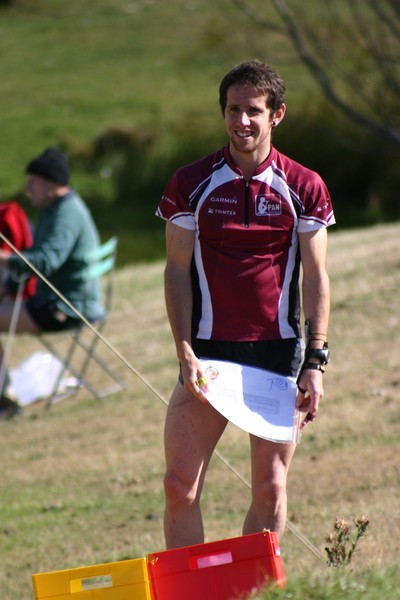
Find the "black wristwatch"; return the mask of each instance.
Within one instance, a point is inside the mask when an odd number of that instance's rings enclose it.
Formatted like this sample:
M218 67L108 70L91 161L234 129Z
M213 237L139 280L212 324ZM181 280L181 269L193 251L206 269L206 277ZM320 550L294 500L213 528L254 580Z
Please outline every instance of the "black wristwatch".
M311 359L315 359L319 360L321 365L326 365L329 363L330 353L327 343L322 349L312 348L307 347L305 354L305 362L307 362Z

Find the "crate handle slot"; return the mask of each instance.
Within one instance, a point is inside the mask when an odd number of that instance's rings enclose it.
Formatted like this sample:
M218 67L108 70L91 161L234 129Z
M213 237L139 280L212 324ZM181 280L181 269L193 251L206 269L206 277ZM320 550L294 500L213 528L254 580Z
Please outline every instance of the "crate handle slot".
M99 589L112 587L113 583L111 574L75 579L70 581L70 588L71 594L84 591Z
M221 565L228 564L233 562L233 560L231 552L221 552L212 554L190 557L189 562L189 568L192 570L200 569L209 567L213 567Z

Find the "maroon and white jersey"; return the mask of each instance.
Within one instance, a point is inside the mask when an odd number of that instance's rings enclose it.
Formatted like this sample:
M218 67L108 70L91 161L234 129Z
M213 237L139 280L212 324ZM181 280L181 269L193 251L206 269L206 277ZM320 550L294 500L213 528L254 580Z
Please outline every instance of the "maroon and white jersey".
M195 231L195 245L192 266L193 296L193 338L233 341L254 341L301 337L299 280L300 264L298 233L309 232L335 223L329 192L320 176L272 148L267 160L259 166L250 181L246 181L238 168L233 163L226 147L202 159L179 169L170 180L157 210L157 215L177 225Z

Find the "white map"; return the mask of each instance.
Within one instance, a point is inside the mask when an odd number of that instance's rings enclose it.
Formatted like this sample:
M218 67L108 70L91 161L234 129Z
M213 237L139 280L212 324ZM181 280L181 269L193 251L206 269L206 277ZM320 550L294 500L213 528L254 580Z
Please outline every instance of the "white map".
M231 422L240 428L256 436L275 442L292 442L299 443L301 438L300 421L300 414L296 407L296 379L292 377L286 377L270 371L230 362L203 358L201 360L208 382L202 389L210 404Z

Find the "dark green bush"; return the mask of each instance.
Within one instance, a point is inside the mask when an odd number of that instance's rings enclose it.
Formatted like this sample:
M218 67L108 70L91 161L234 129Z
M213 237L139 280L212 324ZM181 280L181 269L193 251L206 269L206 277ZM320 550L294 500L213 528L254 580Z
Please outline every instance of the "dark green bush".
M154 214L168 179L176 169L195 160L225 144L227 140L222 118L191 114L177 122L154 126L109 126L94 139L88 141L65 139L58 144L70 155L74 183L89 204L104 238L116 232L124 241L121 245L125 253L122 262L160 258L164 252L164 225ZM327 104L323 103L310 112L300 110L294 117L289 114L274 133L274 143L279 150L319 173L326 182L333 200L338 226L342 228L400 219L400 206L397 200L397 191L400 186L400 171L397 166L398 156L372 137L361 133L355 126L338 117ZM32 220L37 216L33 210ZM298 118L303 113L307 116Z
M301 111L294 117L287 116L284 123L276 131L275 143L279 149L301 163L318 172L326 182L333 199L338 222L341 227L359 226L384 221L400 219L400 206L397 200L397 192L400 184L399 153L383 144L377 137L362 132L353 124L337 114L327 103L323 102L311 112L306 110L303 117L299 118Z

